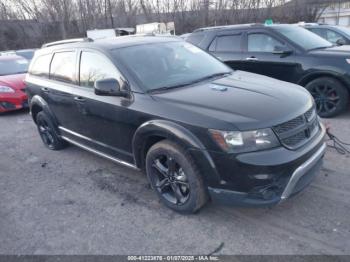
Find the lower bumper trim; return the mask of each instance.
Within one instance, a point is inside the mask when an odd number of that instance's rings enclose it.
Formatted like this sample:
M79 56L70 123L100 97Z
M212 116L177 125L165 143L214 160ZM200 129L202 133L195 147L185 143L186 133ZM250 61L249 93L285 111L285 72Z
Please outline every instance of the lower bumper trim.
M315 166L320 159L324 156L326 149L326 144L324 143L318 151L309 159L295 170L292 175L290 179L281 196L282 201L288 198L292 195L294 189L301 177L302 177Z
M210 188L208 188L211 199L213 202L225 205L231 206L254 207L266 207L273 206L279 203L281 199L277 196L272 199L267 200L259 198L254 198L250 197L248 193L246 193L234 191L222 189L212 188L208 187Z

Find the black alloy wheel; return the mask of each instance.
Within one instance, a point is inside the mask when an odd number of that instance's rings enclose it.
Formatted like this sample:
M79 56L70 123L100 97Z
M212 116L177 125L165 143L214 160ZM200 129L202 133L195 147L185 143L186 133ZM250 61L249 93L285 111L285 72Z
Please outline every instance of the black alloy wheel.
M52 148L53 148L54 144L53 132L46 121L43 119L39 119L37 123L40 136L41 136L42 140L47 147Z
M338 80L326 77L325 77L314 80L306 86L306 87L314 98L316 105L318 114L322 117L332 117L337 115L346 109L349 100L349 96L348 92L342 84Z
M171 141L165 140L157 143L149 149L146 158L146 172L151 185L154 190L162 202L168 207L179 213L189 214L194 213L204 206L209 199L207 190L206 190L202 176L197 165L190 154L179 145Z
M182 167L177 163L175 159L168 155L160 155L154 159L152 166L154 172L150 173L156 183L155 187L158 192L168 201L176 205L181 205L185 204L188 200L190 195L190 186L188 180L184 171Z
M67 143L60 138L56 133L54 129L54 124L53 126L52 122L48 116L43 112L39 112L37 116L36 117L36 122L39 134L45 146L51 150L58 150L62 149L67 146Z
M326 114L331 113L336 110L337 107L339 103L340 99L339 95L335 89L335 88L326 84L319 84L321 85L314 86L310 91L314 98L316 103L317 109L320 115L321 114L328 113Z

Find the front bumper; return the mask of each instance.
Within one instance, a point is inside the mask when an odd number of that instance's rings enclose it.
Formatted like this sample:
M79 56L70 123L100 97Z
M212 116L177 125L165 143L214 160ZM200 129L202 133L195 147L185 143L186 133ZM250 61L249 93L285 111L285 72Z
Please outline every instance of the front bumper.
M228 205L249 206L271 206L279 203L300 192L311 183L312 179L319 173L323 163L323 159L326 149L326 144L323 144L319 150L310 158L293 172L285 187L281 194L278 194L278 187L270 187L262 188L259 195L258 191L254 194L223 189L213 188L208 188L212 201Z
M21 90L16 90L16 92L15 93L7 94L0 94L0 113L5 112L22 109L23 108L28 108L28 99L26 93L25 93Z
M271 206L279 203L302 191L306 186L310 184L314 177L319 173L323 163L323 159L326 149L326 145L324 142L325 130L322 125L321 132L307 145L298 151L293 151L283 148L267 151L228 156L211 153L215 164L216 172L219 176L219 182L215 183L208 183L208 190L213 202L218 202L229 205L250 206Z

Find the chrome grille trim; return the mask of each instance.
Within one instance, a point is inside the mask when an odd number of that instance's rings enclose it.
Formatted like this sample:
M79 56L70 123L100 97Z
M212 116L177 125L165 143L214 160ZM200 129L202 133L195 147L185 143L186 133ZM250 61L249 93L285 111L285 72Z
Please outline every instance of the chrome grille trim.
M289 149L294 150L304 145L312 139L321 130L320 127L315 107L314 106L303 114L291 120L276 126L272 128L276 134L281 142L283 146L287 147Z

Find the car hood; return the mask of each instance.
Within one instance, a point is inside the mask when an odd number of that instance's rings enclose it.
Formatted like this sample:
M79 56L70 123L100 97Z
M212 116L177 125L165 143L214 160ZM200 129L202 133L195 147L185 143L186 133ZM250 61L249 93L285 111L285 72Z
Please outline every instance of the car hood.
M15 74L17 75L12 75L0 76L0 85L8 86L12 88L17 90L20 89L24 89L25 87L24 79L26 74Z
M336 46L322 49L310 51L309 53L311 54L318 55L326 55L348 57L350 56L350 46L348 45L345 45L341 46Z
M288 121L304 113L312 107L313 100L310 94L303 88L297 85L277 80L264 76L241 71L235 71L232 75L213 81L183 88L176 89L152 95L156 100L167 104L167 113L172 116L174 111L181 114L181 120L186 119L189 124L200 125L210 128L226 130L226 129L251 130L269 127Z

